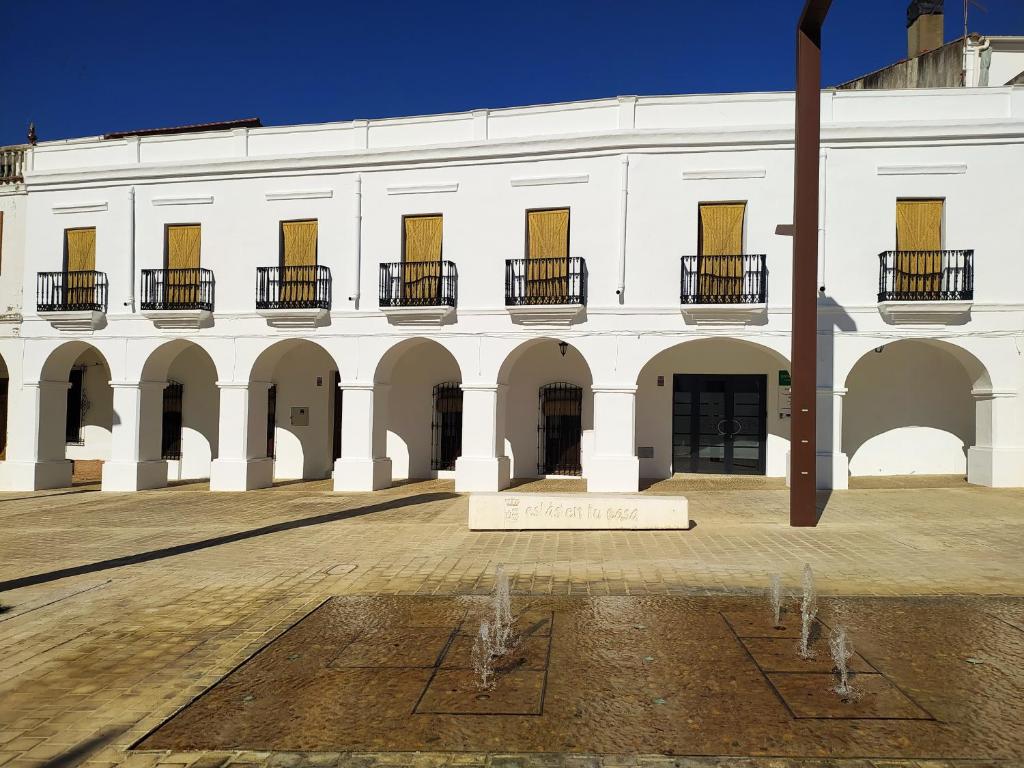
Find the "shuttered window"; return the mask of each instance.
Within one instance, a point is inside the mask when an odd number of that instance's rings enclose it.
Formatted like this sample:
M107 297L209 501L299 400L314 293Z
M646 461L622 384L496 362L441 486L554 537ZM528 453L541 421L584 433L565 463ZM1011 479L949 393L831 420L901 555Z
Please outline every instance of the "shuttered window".
M281 266L286 267L316 266L318 254L318 220L302 220L300 221L281 221Z
M896 254L894 289L899 292L928 292L941 290L942 274L942 222L944 201L940 199L897 200L896 213Z
M403 249L403 285L404 295L409 298L425 300L437 299L440 291L440 275L443 241L443 217L440 215L404 216Z
M65 300L69 306L90 305L94 300L96 257L96 229L93 227L65 229Z
M567 294L569 243L569 209L527 211L527 267L526 296L563 296Z
M200 274L201 226L197 224L166 225L166 296L169 303L189 304L197 301L199 294Z
M703 203L699 205L698 264L699 279L697 288L701 295L728 297L743 294L743 232L746 202L718 203Z

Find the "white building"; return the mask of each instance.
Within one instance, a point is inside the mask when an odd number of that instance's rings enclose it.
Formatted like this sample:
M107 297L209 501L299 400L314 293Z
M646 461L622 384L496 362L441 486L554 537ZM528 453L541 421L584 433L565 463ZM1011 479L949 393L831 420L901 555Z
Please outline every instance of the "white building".
M272 128L243 127L45 142L23 150L24 181L5 185L0 304L16 322L0 325L0 352L9 376L8 440L0 480L6 490L69 485L73 459L101 459L104 490L152 489L175 479L210 477L213 490L243 490L290 478L332 478L338 491L377 489L398 479L454 475L458 490L497 490L516 477L583 474L591 491L635 491L641 480L685 472L787 474L792 239L775 231L792 220L793 95L756 93L614 99L435 116ZM822 92L818 485L843 489L850 474L964 473L973 484L1024 486L1024 86L900 91L847 90Z

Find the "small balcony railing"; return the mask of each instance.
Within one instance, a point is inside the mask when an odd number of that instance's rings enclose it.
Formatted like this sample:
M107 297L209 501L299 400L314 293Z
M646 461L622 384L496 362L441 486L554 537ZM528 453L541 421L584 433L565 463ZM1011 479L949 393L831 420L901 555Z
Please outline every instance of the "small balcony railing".
M89 311L106 312L107 307L108 285L106 273L94 271L73 271L71 272L42 272L37 274L37 311L42 312Z
M686 255L681 258L681 304L765 304L767 297L767 277L766 256L762 254L742 254L738 255Z
M961 301L973 299L974 250L942 250L938 251L889 251L879 254L880 267L878 301Z
M403 262L381 263L379 281L379 307L420 307L441 306L455 307L457 302L457 269L455 263L450 261L439 261L435 262Z
M563 258L538 258L506 260L505 279L505 306L542 305L586 305L587 272L584 259L580 257Z
M330 268L320 265L299 266L257 267L257 291L256 308L263 310L292 309L330 309L332 286Z
M213 311L215 282L212 271L202 268L184 268L182 269L147 269L142 271L141 310L146 311L183 310L198 310Z
M11 184L23 181L26 153L24 147L5 147L0 149L0 184Z

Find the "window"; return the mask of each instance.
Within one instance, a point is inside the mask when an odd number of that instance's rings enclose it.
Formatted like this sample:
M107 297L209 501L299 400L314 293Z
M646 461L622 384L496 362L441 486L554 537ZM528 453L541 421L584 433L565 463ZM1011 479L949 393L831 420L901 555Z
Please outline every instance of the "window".
M333 377L334 388L333 392L332 457L335 461L341 457L341 437L342 419L343 391L340 386L340 372L335 371Z
M316 268L318 257L318 219L306 220L282 221L280 225L280 252L279 301L284 302L306 302L314 300L316 289Z
M171 380L163 391L161 458L167 460L180 460L182 455L183 399L183 385L178 382Z
M570 210L566 208L527 211L527 241L526 245L527 259L526 296L564 297L568 292L568 267Z
M66 229L64 233L64 256L65 304L72 307L92 305L95 301L96 231L94 227Z
M942 282L942 225L944 201L940 199L898 199L896 207L896 250L894 288L898 293L914 293L940 291Z
M746 202L717 202L699 204L698 251L698 295L720 297L724 300L743 294L743 239Z
M8 398L9 382L9 378L0 378L0 460L6 459L7 437Z
M71 369L69 376L69 386L67 394L66 427L66 444L79 445L83 444L82 431L83 420L86 407L86 402L84 388L85 367L75 367Z
M441 266L443 243L443 218L441 214L407 216L403 217L403 249L402 284L404 297L417 300L425 304L435 303L440 293Z
M169 305L191 305L200 302L201 224L175 224L166 226L165 235L166 300Z

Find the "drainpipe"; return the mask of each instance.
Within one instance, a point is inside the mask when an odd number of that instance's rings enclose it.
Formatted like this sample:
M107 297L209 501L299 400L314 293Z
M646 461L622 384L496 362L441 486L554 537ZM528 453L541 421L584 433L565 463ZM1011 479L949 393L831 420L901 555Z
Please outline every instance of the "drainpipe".
M827 194L827 175L828 149L822 149L820 153L819 190L818 258L819 293L824 294L827 285L826 276L826 257L825 252L826 230Z
M352 274L350 275L351 289L349 300L353 302L357 310L360 294L361 264L361 174L356 173L354 180L353 217L353 251Z
M625 155L621 157L620 176L620 231L618 265L618 280L616 292L620 303L624 302L625 277L626 273L626 253L628 180L629 156Z
M123 305L128 309L128 313L134 313L135 309L135 298L134 294L135 278L135 264L136 260L135 245L136 194L134 185L128 189L129 207L129 265L128 298Z

